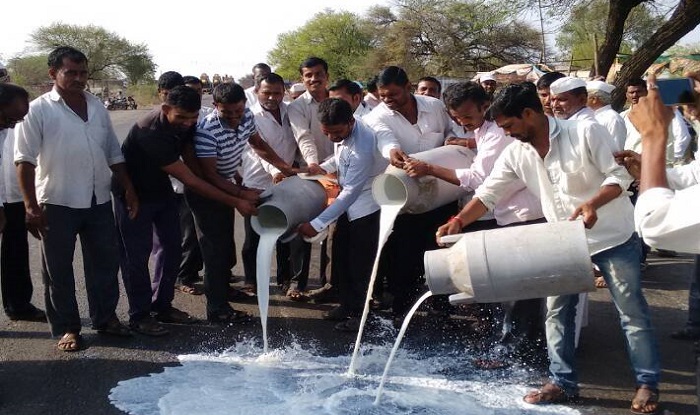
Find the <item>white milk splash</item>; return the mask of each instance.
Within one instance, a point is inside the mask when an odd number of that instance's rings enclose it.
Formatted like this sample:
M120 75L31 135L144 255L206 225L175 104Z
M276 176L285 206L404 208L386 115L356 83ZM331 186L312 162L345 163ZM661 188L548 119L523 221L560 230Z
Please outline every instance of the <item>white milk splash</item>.
M374 405L373 401L383 365L389 353L389 345L363 348L362 375L351 377L345 375L349 356L326 357L315 354L312 346L295 344L263 354L256 341L252 339L238 343L222 354L179 355L180 366L165 368L163 372L119 382L109 395L110 402L119 409L133 415L309 415L355 415L359 414L384 415L424 414L433 415L536 415L543 414L578 415L579 411L559 405L540 407L524 403L521 398L530 388L524 386L530 375L527 370L510 368L505 372L476 371L471 364L469 353L459 349L451 353L418 354L402 349L397 352L391 376L387 378L384 395L380 405Z

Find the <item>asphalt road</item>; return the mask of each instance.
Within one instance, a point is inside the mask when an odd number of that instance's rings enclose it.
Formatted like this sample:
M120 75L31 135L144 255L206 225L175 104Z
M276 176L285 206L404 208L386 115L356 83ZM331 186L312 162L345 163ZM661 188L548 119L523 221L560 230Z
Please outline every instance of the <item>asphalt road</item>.
M100 336L90 329L80 253L78 248L75 257L77 289L86 349L72 354L56 351L56 339L50 338L46 324L10 321L4 315L0 315L0 414L15 415L54 414L122 414L108 400L109 392L119 381L162 371L164 367L178 365L177 354L222 350L245 337L259 336L259 325L220 327L202 323L194 326L173 326L169 336L162 338L135 337L131 339L117 339ZM668 335L683 325L687 310L687 292L693 257L685 255L670 259L657 257L652 253L649 268L644 274L644 289L651 308L662 355L663 375L661 398L667 414L696 414L695 367L692 343L668 339ZM618 415L627 414L634 385L616 312L605 289L591 294L589 324L583 331L578 356L583 403L576 407L585 413ZM331 306L294 303L279 295L273 285L270 316L271 348L287 342L292 338L313 340L322 354L335 355L347 353L355 336L332 331L332 323L320 320L321 313ZM420 315L407 336L414 339L407 347L428 347L435 342L455 341L455 332L447 334L433 328L427 316ZM30 238L32 276L35 286L33 303L43 309L43 288L39 271L40 258L38 242ZM204 298L177 293L174 305L201 319L205 317ZM124 137L134 120L145 110L111 112L118 136ZM122 289L118 312L119 318L126 320L126 298ZM318 254L315 246L311 284L317 284ZM256 304L236 304L236 306L257 315ZM242 226L237 226L236 239L239 248L242 243ZM233 274L242 275L241 265L237 265Z

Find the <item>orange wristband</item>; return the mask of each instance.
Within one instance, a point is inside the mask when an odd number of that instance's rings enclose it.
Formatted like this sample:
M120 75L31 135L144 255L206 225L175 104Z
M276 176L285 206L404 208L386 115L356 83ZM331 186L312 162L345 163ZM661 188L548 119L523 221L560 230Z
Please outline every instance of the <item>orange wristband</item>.
M452 216L449 220L448 222L456 222L459 224L460 228L464 228L464 224L462 220L457 216Z

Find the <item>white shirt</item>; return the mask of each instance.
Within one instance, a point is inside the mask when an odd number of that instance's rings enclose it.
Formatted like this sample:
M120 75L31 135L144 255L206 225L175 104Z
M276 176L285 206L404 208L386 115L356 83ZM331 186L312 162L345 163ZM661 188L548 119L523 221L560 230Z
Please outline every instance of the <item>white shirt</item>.
M700 254L700 199L700 162L696 160L688 165L677 167L667 172L669 185L673 188L682 190L675 191L664 188L650 188L639 196L635 209L635 221L638 232L649 246L689 253Z
M474 131L478 151L471 166L466 169L456 169L455 173L460 181L460 186L471 192L480 186L491 172L497 159L505 148L515 140L511 137L506 135L502 129L494 122L485 120L482 125ZM513 183L511 194L503 197L495 206L493 213L498 224L502 226L512 223L538 219L544 217L539 200L525 186L521 181L517 179L517 183Z
M364 97L363 100L369 107L370 110L374 109L375 107L381 103L381 100L373 94L368 92Z
M376 132L379 151L383 157L389 159L391 149L400 149L407 154L412 154L432 149L443 145L446 138L450 137L452 130L452 124L443 103L435 98L418 95L412 95L416 100L418 116L416 124L412 124L400 113L391 109L383 102L373 109L371 113L362 120Z
M474 138L475 135L473 131L468 130L464 127L460 125L453 120L451 120L452 127L451 136L459 138Z
M361 119L365 116L369 114L372 110L369 105L365 104L367 103L363 101L359 105L354 112L354 116Z
M244 90L244 91L246 98L246 107L252 108L258 101L257 95L255 92L255 86L252 86L248 88Z
M7 129L0 132L0 141L3 134L5 137L2 146L2 170L1 174L4 187L3 193L4 199L3 198L4 203L15 203L23 201L23 196L20 187L15 163L14 162L14 153L16 137L13 129Z
M29 111L23 122L15 127L16 143L14 158L15 163L26 162L36 166L36 182L38 203L53 204L78 209L91 207L94 194L97 205L111 201L110 189L112 172L110 166L124 162L119 143L111 122L108 112L98 98L84 91L88 109L88 121L84 121L70 109L55 89L30 102Z
M676 109L673 118L669 127L667 145L666 160L668 165L673 165L677 159L682 158L691 139L687 127L683 121L682 116ZM632 150L638 153L642 153L642 140L641 135L629 119L629 109L620 114L625 122L627 134L624 148L628 150Z
M514 179L521 179L530 191L540 199L544 216L551 222L569 220L575 209L598 193L601 187L608 185L618 185L623 191L619 196L597 210L598 220L592 228L586 230L590 253L594 254L619 245L628 240L634 231L633 208L626 191L633 180L624 168L615 162L610 140L599 140L601 132L607 134L605 128L596 122L560 120L549 117L550 148L543 160L531 144L515 141L507 147L497 161L491 174L475 193L490 211L507 192L510 184Z
M595 114L593 110L586 106L584 106L578 111L572 115L567 119L571 121L582 121L580 120L587 121L596 122Z
M280 103L280 115L282 123L278 123L274 116L263 108L258 101L251 109L253 113L257 130L259 134L283 161L292 166L298 149L289 120L286 103ZM271 186L273 176L280 172L277 168L264 160L250 146L243 155L243 185L250 188L264 190Z
M595 118L597 122L605 127L613 138L614 148L615 151L619 151L623 150L627 134L627 132L624 119L609 105L607 105L595 110Z
M361 120L355 117L355 124L350 135L339 143L334 143L334 155L320 166L329 173L338 171L338 180L341 190L335 201L330 205L316 218L309 223L317 231L321 231L339 218L346 211L350 222L376 212L380 208L373 198L371 188L374 177L384 172L388 164L386 160L378 153L375 133Z
M322 162L332 155L334 151L332 143L322 132L320 128L320 122L318 119L318 103L308 91L289 104L288 111L289 117L294 134L303 158L307 164L318 164Z

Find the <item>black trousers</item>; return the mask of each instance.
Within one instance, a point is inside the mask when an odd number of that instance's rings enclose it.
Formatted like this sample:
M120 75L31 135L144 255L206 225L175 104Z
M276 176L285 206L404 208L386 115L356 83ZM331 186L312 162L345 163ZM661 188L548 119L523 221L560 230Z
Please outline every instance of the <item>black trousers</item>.
M310 258L311 256L311 244L306 242L300 236L287 243L276 242L276 250L277 284L282 285L286 283L301 291L305 290L308 282ZM260 237L253 229L251 223L251 217L247 216L244 218L245 234L245 239L241 254L243 262L246 284L256 285L257 251Z
M204 280L205 295L207 299L207 317L211 316L224 311L230 307L227 300L231 269L236 263L234 235L234 226L235 212L233 208L212 200L208 199L186 190L187 201L193 213L205 267Z
M333 236L331 272L337 281L339 290L340 304L355 316L361 316L367 292L378 244L380 211L349 222L347 214L343 214L337 221Z
M177 276L178 283L185 284L191 284L198 281L198 274L203 268L203 261L195 226L193 214L183 194L176 194L176 199L178 204L180 225L182 236L181 246L182 250L182 258Z
M25 224L25 210L23 202L3 204L7 223L2 234L2 243L0 253L0 283L3 306L6 314L16 314L31 310L31 299L33 292L29 263L28 233Z

